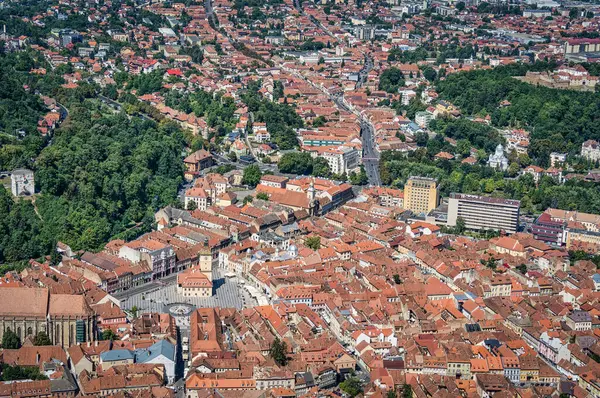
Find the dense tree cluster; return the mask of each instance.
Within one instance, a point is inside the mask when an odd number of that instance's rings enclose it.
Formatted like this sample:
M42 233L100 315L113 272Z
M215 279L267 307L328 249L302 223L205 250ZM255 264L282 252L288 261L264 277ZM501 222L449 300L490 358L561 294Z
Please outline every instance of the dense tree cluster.
M260 82L250 84L245 94L242 97L250 112L253 112L254 122L262 122L266 123L267 129L271 135L273 141L279 148L284 150L293 149L298 146L295 129L300 128L304 126L302 118L298 115L293 107L285 103L280 103L272 102L262 97L258 91L260 88Z
M21 348L21 341L18 335L13 331L9 328L4 331L4 333L2 339L2 348L5 349L17 349Z
M128 82L128 88L136 90L137 95L143 95L161 90L163 83L163 79L164 71L161 69L159 69L150 73L143 73L136 75L129 75Z
M203 62L204 58L204 53L202 47L195 45L193 46L183 47L181 50L183 54L189 55L191 57L192 61L192 62L200 64Z
M251 165L244 168L243 174L242 183L251 187L256 187L260 181L261 177L262 177L262 173L258 165Z
M368 177L366 173L366 171L363 165L360 166L360 170L358 173L354 172L350 172L349 177L349 181L354 185L366 185L368 182Z
M414 51L403 51L396 47L389 51L387 60L390 62L394 62L396 61L404 63L416 63L425 59L430 56L428 50L423 47L418 48Z
M488 152L492 152L498 144L504 144L505 142L498 130L485 124L480 123L476 123L464 118L457 119L439 119L433 120L430 124L430 128L435 131L442 134L447 137L457 140L467 140L469 144L478 149L483 149Z
M326 46L323 42L317 41L312 40L314 39L310 39L306 41L300 46L300 50L305 51L317 51L322 49Z
M284 2L281 0L235 0L234 3L234 7L237 11L242 10L247 7L261 7L267 5L267 4L272 5L282 4Z
M288 349L286 341L281 341L277 336L271 345L269 353L270 357L280 366L285 366L289 360L287 355Z
M48 336L44 331L39 331L36 335L33 342L35 346L45 346L52 345L52 343Z
M493 4L489 2L482 2L478 4L476 9L477 13L485 14L508 15L521 15L523 10L518 6L510 6L497 4Z
M418 92L416 96L410 100L408 105L403 105L401 101L392 101L391 105L396 111L398 114L403 115L407 118L411 119L415 118L417 112L423 111L427 109L428 105L422 102L419 97L419 93ZM385 103L380 105L386 105ZM390 101L386 99L385 101Z
M186 113L192 113L204 119L210 128L215 129L220 137L231 131L235 123L235 114L236 106L233 99L229 96L225 96L221 93L212 94L203 90L199 90L189 94L182 94L175 91L171 91L165 94L165 104L168 106Z
M327 177L331 176L331 173L328 162L324 158L320 157L313 158L308 152L289 152L282 156L278 163L278 167L281 172L285 173L301 175L311 175L319 177Z
M460 45L459 39L454 37L449 44L440 46L437 50L437 55L436 64L444 64L448 58L455 58L461 60L469 59L476 56L477 49L470 44L466 44L465 46Z
M488 70L454 74L437 83L441 97L451 101L467 115L490 114L494 126L505 128L524 128L531 131L529 154L538 165L547 166L549 162L549 154L554 151L577 153L582 142L588 139L600 139L600 96L594 93L552 89L523 83L511 76L523 75L528 67L516 65ZM530 69L537 70L549 69L550 65L537 64ZM509 101L500 106L504 100Z
M118 336L112 329L108 328L102 331L102 340L108 340L113 341L118 339Z
M586 252L582 250L578 250L574 251L569 251L569 258L572 263L583 260L589 261L593 262L600 270L600 254L591 254Z
M28 380L45 380L49 378L43 374L37 366L21 366L17 365L1 364L1 371L0 380L3 381Z
M382 72L380 76L378 89L391 93L398 93L399 88L403 87L405 82L404 77L402 73L398 68L392 67Z
M183 133L174 123L156 123L135 118L129 119L123 115L107 115L92 111L84 104L71 109L71 116L55 134L53 145L44 149L36 162L36 178L43 194L37 202L45 228L49 228L53 236L77 249L99 249L110 238L141 224L149 228L154 210L173 202L182 179L181 153L184 147Z
M45 110L44 106L39 97L23 88L27 81L21 71L25 72L34 67L34 61L27 52L13 55L0 57L0 170L11 170L19 167L30 166L31 160L41 149L46 141L37 130L37 123Z
M339 385L340 389L353 398L363 392L363 388L360 379L355 376L350 376Z
M50 232L46 230L40 218L36 215L31 201L25 200L14 201L10 192L0 185L0 264L4 262L11 263L32 258L36 258L50 252L54 238Z
M319 236L309 236L311 237L307 237L305 241L305 245L309 248L313 250L319 250L321 247L321 237Z

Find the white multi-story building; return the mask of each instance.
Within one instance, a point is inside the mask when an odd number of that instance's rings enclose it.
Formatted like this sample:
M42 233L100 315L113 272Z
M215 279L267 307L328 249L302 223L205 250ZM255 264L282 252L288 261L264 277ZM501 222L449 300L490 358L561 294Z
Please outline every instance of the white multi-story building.
M582 143L581 156L589 160L594 161L600 161L600 142L593 140L589 140Z
M186 191L184 196L185 208L189 210L189 203L194 202L197 208L204 211L210 206L217 203L217 199L221 194L225 193L229 185L228 180L222 176L218 174L211 173L202 178L197 179L193 187L187 190Z
M565 321L566 325L572 329L570 330L581 331L586 331L592 329L592 320L590 315L587 311L577 310L566 316Z
M556 364L564 359L568 361L571 355L570 351L568 347L568 341L563 341L560 337L556 336L551 336L546 330L540 336L539 353L544 357L554 364Z
M447 226L455 226L459 217L464 220L466 228L476 230L502 230L508 233L513 233L517 231L519 221L520 207L520 201L456 193L452 193L449 198L448 203L448 211Z
M424 128L428 127L429 123L434 119L434 117L433 113L426 111L421 111L416 113L415 118L415 122L419 127Z
M550 155L550 166L553 167L558 167L565 163L566 162L567 154L565 153L552 152Z
M356 149L344 146L339 146L341 147L326 149L320 155L328 162L331 172L335 174L340 174L347 173L355 169L359 166L360 154Z

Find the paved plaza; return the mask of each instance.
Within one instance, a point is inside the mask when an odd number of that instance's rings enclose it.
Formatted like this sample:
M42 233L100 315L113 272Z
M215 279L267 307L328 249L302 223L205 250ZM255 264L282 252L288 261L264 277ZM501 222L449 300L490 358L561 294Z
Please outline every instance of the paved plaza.
M212 307L235 308L239 309L258 305L255 299L253 299L243 285L238 284L243 279L239 277L229 278L225 277L226 271L220 268L215 268L213 271L213 297L185 297L177 293L175 277L171 277L165 280L160 280L144 285L143 289L137 288L133 291L124 292L117 295L121 302L121 307L125 309L129 309L135 306L142 312L168 312L168 305L175 303L187 303L195 306L199 308L204 307Z

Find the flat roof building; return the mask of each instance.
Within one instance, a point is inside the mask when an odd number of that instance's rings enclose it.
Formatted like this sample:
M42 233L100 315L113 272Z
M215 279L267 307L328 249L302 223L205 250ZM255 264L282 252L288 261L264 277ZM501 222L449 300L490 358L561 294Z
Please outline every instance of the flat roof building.
M404 188L404 205L405 209L410 210L416 214L427 213L436 208L438 204L439 196L438 184L436 179L427 177L412 176L407 181Z
M520 207L520 201L474 195L456 193L452 193L449 198L448 203L448 226L456 226L458 217L464 219L466 229L479 230L501 230L509 233L513 233L517 231L519 223Z

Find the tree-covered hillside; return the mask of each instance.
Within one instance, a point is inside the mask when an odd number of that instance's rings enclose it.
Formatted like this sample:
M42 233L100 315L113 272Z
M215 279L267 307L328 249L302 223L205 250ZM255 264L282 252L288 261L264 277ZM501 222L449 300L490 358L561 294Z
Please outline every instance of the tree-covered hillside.
M113 237L132 237L150 229L154 213L159 207L175 202L183 171L182 157L186 143L182 130L173 122L157 122L115 113L95 100L99 87L84 81L80 81L77 88L64 88L62 74L73 72L60 67L52 69L38 52L28 51L16 53L0 53L0 170L11 170L20 166L34 169L37 192L35 199L15 200L3 187L0 191L0 263L12 264L49 254L57 241L63 241L74 249L97 250ZM50 137L42 137L37 130L37 122L46 111L38 93L54 98L68 109L68 116ZM31 74L32 68L46 68L47 74Z
M155 210L173 201L182 178L182 167L181 156L184 145L183 135L180 129L172 123L158 124L136 118L129 119L124 115L105 115L96 111L91 111L84 105L71 109L71 116L57 132L52 145L44 149L36 161L36 178L42 195L38 205L44 221L55 232L55 236L75 248L98 249L112 236L120 233L140 221L150 221Z
M579 150L582 142L589 139L600 139L600 93L559 90L536 86L519 81L511 76L522 75L528 70L523 66L509 66L482 71L475 71L450 75L444 80L438 82L438 87L441 97L450 101L460 108L463 113L471 115L490 113L494 126L505 128L509 127L524 128L532 132L529 154L536 163L546 167L549 161L549 154L554 151L575 153ZM535 70L547 68L546 63L530 68ZM510 105L500 106L503 100L509 101Z
M33 64L32 59L25 53L14 55L10 57L0 57L0 170L10 170L20 167L29 166L33 157L38 153L44 143L44 139L37 131L37 123L45 110L41 99L23 87L27 87L27 81L21 71L28 70Z

